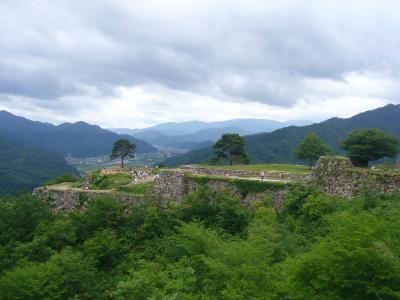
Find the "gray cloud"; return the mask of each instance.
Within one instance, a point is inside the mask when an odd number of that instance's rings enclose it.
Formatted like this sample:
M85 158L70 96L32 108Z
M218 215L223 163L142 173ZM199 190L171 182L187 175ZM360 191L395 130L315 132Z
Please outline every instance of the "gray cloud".
M279 107L293 107L302 100L316 97L330 97L329 91L336 96L358 96L359 91L351 86L345 89L345 94L339 95L326 85L331 81L345 84L349 74L379 74L395 83L399 81L400 59L398 52L400 44L400 4L396 1L258 1L254 0L188 1L159 1L101 0L19 1L3 0L0 4L0 94L7 95L0 102L15 96L21 96L43 108L63 110L71 110L86 104L76 100L81 96L90 108L97 101L107 101L117 95L118 87L163 86L168 89L216 98L228 102L256 102ZM376 89L369 95L364 88L361 95L392 99L398 97L398 89L381 91Z

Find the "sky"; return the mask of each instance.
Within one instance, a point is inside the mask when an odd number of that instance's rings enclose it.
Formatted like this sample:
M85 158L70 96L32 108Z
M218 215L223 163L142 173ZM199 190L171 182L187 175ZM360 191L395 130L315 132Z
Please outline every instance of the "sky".
M400 1L338 0L277 0L83 0L0 0L0 108L31 119L55 123L83 121L107 127L141 128L160 123L194 120L213 121L237 118L259 118L285 121L295 119L321 121L334 116L346 117L391 103L400 104Z

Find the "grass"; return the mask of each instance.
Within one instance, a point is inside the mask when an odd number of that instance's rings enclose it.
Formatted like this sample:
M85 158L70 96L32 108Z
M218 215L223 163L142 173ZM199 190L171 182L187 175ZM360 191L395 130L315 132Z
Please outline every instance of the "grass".
M80 183L84 181L84 178L79 176L75 174L68 173L53 179L46 182L45 181L45 186L58 185L56 184L67 183Z
M128 184L131 183L132 179L133 178L129 175L123 174L109 174L111 175L98 176L94 176L92 175L93 180L90 189L99 190L116 189L120 187Z
M260 172L264 171L266 172L271 171L275 171L293 174L308 174L311 172L309 167L303 165L283 164L257 164L253 165L240 165L226 166L204 165L196 165L194 166L207 168L211 169L226 170L235 170L253 171Z
M148 193L152 190L154 185L153 182L144 182L146 183L133 184L121 186L116 189L117 191L126 193L130 194L139 195L144 195Z
M368 168L354 167L352 167L348 169L349 171L363 173L375 174L390 175L400 175L400 170L398 169L375 169L375 170Z

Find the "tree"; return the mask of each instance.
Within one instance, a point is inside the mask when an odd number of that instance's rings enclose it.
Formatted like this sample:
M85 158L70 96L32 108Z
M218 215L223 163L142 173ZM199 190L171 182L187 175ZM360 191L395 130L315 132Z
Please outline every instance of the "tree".
M399 151L399 143L396 137L390 134L375 128L364 129L356 130L343 140L341 144L342 148L346 150L347 154L351 159L355 166L368 167L368 163L371 161L377 160L384 157L395 157Z
M213 147L215 151L217 161L228 160L231 166L234 162L239 162L247 164L249 161L245 152L244 145L245 147L245 142L243 138L237 134L224 134L216 143Z
M307 161L310 167L318 160L320 156L327 155L332 152L328 145L314 132L310 132L304 139L299 146L294 152L294 155L298 158L302 160Z
M121 139L114 142L114 143L111 156L111 160L116 158L121 157L121 166L123 169L124 165L124 160L126 157L130 157L134 158L134 156L136 149L136 145L128 140L126 139Z
M5 273L0 279L0 299L25 299L29 300L40 299L99 299L101 292L101 286L98 282L99 276L94 266L81 252L67 248L58 253L54 254L47 262L41 264L25 263Z
M399 251L396 234L399 233L393 228L399 228L398 213L395 217L387 218L383 217L379 218L375 214L364 212L354 214L348 211L344 211L333 215L327 219L329 231L327 235L323 237L308 251L288 261L286 272L288 284L285 289L289 294L288 299L395 299L400 297L400 266ZM394 214L393 210L388 214Z

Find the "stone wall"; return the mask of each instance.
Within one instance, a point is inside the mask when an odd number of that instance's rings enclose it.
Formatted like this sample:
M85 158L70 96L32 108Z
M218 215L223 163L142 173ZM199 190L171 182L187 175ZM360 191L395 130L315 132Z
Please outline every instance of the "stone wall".
M370 189L377 193L387 193L400 192L400 173L396 172L391 173L383 171L377 171L366 169L354 168L350 160L351 159L340 157L321 157L313 171L311 183L317 189L329 195L337 195L349 198L358 195L364 191Z
M243 204L248 205L255 201L270 197L272 198L272 206L278 210L282 207L286 193L287 193L289 184L277 183L272 183L248 180L248 183L256 182L260 184L268 184L275 187L259 193L250 192L245 195L243 195L238 187L234 184L235 179L222 177L218 178L208 177L204 176L204 181L201 176L196 179L193 175L198 175L199 174L194 174L189 170L174 170L166 169L161 172L159 176L155 179L154 196L161 198L163 202L174 201L179 204L186 196L198 190L200 186L205 186L213 192L221 192L227 190L240 197Z
M180 167L180 169L187 171L193 174L204 175L225 176L229 177L246 178L261 178L261 171L235 170L231 170L217 169L198 166L192 165L185 165ZM264 175L266 180L282 180L289 181L302 180L306 180L310 179L310 175L306 174L291 174L286 172L274 171L264 171Z
M258 177L258 172L241 171L242 173L227 171L215 172L220 170L201 168L192 169L189 165L182 169L163 169L155 179L154 188L149 197L106 191L96 191L81 189L61 189L45 187L35 189L34 194L51 204L53 211L63 210L68 211L84 211L95 198L105 196L116 198L129 207L148 201L153 201L166 206L171 200L179 204L188 195L196 191L202 186L206 186L213 192L229 191L239 197L244 205L249 205L253 202L269 196L272 200L272 206L278 210L282 207L287 192L292 183L260 181L253 177ZM321 157L313 171L311 178L308 182L317 189L329 195L337 195L349 198L358 195L367 189L371 189L375 192L382 193L400 192L400 172L391 173L382 171L354 168L349 159L341 157ZM246 177L247 179L231 178L235 177ZM242 192L244 187L246 191Z
M128 208L141 203L145 202L145 197L140 196L136 196L120 193L113 193L101 191L69 190L54 189L46 187L42 187L34 189L33 194L50 204L52 211L55 212L62 210L65 211L83 211L87 209L88 205L92 202L97 198L102 197L111 197L116 199L122 202Z

